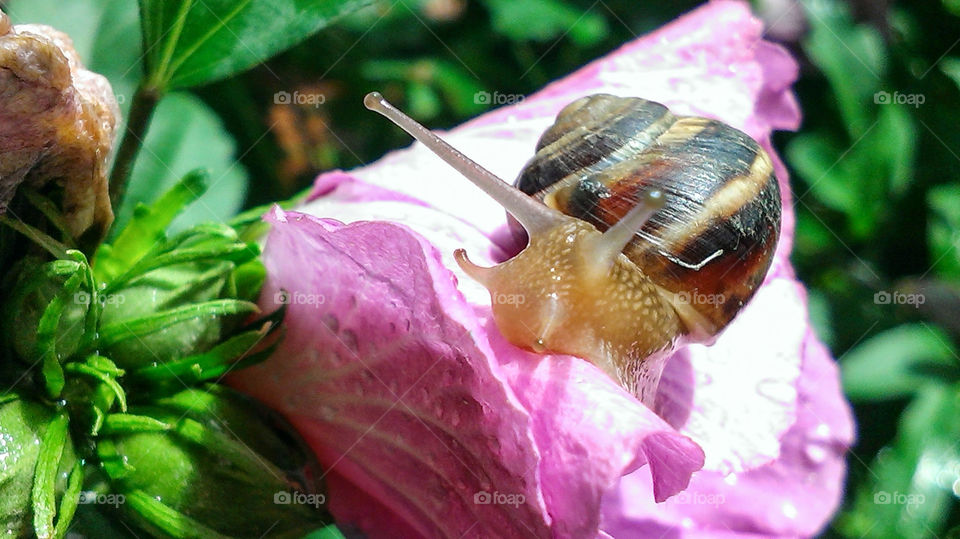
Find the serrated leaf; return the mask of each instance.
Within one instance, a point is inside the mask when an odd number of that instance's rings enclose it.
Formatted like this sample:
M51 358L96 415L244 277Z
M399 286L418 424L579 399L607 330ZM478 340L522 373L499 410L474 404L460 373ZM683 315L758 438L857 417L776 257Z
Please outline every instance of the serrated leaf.
M269 58L321 29L337 17L369 3L362 0L139 0L148 82L162 92L207 83L233 75Z
M937 380L929 378L927 366L940 366L954 370L959 368L956 352L950 344L949 338L937 329L923 324L900 325L869 338L846 354L840 361L845 394L852 400L879 400L897 398L912 394L925 384Z

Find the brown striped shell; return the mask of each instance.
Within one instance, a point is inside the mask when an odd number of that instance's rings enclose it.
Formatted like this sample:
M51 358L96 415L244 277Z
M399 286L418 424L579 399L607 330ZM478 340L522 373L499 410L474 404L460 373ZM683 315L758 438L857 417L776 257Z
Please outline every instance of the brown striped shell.
M654 214L623 251L658 287L675 294L674 307L704 341L725 327L754 293L763 280L770 265L779 235L781 212L780 191L769 156L749 135L721 122L704 118L675 116L662 104L638 98L623 98L601 94L582 98L565 107L537 143L535 156L525 166L515 183L521 191L568 215L587 221L603 232L620 220L646 191L659 190L665 194L665 206Z
M528 235L528 244L519 254L491 268L472 264L462 248L454 253L462 270L490 290L492 315L502 335L512 344L534 351L575 355L594 363L645 403L651 404L665 356L682 340L708 342L725 327L760 285L771 262L780 230L780 194L769 157L749 136L723 123L702 118L673 116L663 105L641 99L598 95L582 98L567 106L540 139L537 150L513 188L396 109L375 92L365 97L364 104L395 122L502 205Z

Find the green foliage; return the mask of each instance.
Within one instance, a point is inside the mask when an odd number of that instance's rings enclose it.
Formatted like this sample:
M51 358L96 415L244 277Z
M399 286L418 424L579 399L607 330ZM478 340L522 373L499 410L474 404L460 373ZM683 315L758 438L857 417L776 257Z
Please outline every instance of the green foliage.
M575 43L584 46L594 45L607 34L606 19L594 11L584 12L562 1L556 0L536 0L521 2L515 2L508 0L483 0L484 5L490 10L491 23L496 31L514 42L527 40L544 41L564 36L568 34Z
M355 9L365 2L354 0L223 0L139 0L148 84L164 91L195 86L226 77L246 69L309 36L342 14Z
M833 531L848 537L906 537L939 536L957 523L955 486L960 479L956 449L960 335L960 241L959 139L952 125L960 114L959 61L948 55L960 30L960 19L931 5L898 4L870 22L855 20L846 3L835 0L804 1L811 29L802 42L802 50L817 69L800 82L800 97L806 117L804 130L788 139L786 157L795 174L798 206L795 260L801 277L812 286L811 295L820 303L814 314L818 326L829 326L830 345L841 361L845 393L854 401L861 441L853 453L846 506ZM898 425L890 420L902 411Z
M17 393L5 392L0 396L0 460L4 465L0 470L0 528L6 535L22 537L31 535L32 530L42 537L63 537L74 512L83 475L67 430L67 417L44 404L27 400Z
M293 494L286 475L304 466L304 454L291 448L289 439L265 423L251 420L267 413L262 406L222 386L199 386L155 401L148 406L132 409L130 414L114 414L107 418L104 440L98 445L98 454L106 471L125 498L124 513L154 534L175 537L261 537L268 533L272 537L299 537L330 522L329 515L316 509L325 502L322 494L304 495L304 499L316 501L315 506L308 503L277 503L277 498Z
M261 208L233 223L236 235L217 228L196 229L196 235L177 235L203 221L228 219L240 209L289 197L308 185L318 171L364 164L408 139L359 106L364 93L376 88L417 118L443 129L489 109L482 93L523 96L687 10L698 2L636 4L627 0L539 0L528 2L357 1L277 0L140 2L143 18L129 0L12 0L8 9L16 22L46 22L70 33L89 67L108 76L127 109L142 81L161 91L183 89L160 100L133 171L126 201L118 211L118 222L132 232L100 248L92 266L98 278L136 295L159 289L158 302L142 313L106 304L104 316L136 320L137 331L157 330L203 309L206 314L226 315L228 305L217 303L222 289L252 299L263 278L263 267L241 260L245 245L263 230L255 224ZM794 264L810 291L812 323L841 362L845 392L855 402L860 442L853 452L844 510L830 533L853 537L942 535L960 524L954 485L959 484L957 400L960 372L960 146L960 58L954 45L960 32L960 1L882 3L802 0L808 31L788 45L803 65L797 91L805 117L801 132L775 138L792 174L797 211ZM115 390L116 379L168 395L180 383L216 379L233 366L239 351L264 337L261 327L246 326L220 339L203 335L205 328L181 329L198 348L188 353L164 352L165 361L112 364L93 357L63 365L61 394L72 396L81 383L97 389L93 415L75 423L98 426L109 412L118 424L123 393ZM64 337L52 350L70 354L78 337L63 329L90 313L50 300L66 289L67 276L34 260L35 274L25 278L19 312L33 330L46 315L43 332L15 335L21 349L50 351L50 334ZM180 177L199 166L210 171L210 192L200 197L181 191L177 204L197 201L174 222L160 201L154 223L137 204L156 202ZM203 529L181 512L133 495L133 503L161 519ZM117 517L81 504L76 519L90 529L106 530ZM321 105L278 104L275 94L299 91L324 97ZM44 236L44 248L65 262L74 245ZM113 323L105 337L130 345L128 329ZM203 257L232 259L231 279L221 265L196 266ZM60 361L46 361L43 373L59 381ZM151 285L142 288L132 276L151 273ZM198 271L205 275L200 287L185 286ZM172 422L154 418L153 427L170 431ZM339 537L335 527L311 536ZM48 273L59 275L53 286L40 278ZM70 286L85 293L89 283L74 281ZM264 67L246 69L276 54ZM23 234L42 232L17 224ZM109 534L128 532L116 525Z
M203 195L180 215L170 230L177 231L195 224L211 221L226 221L240 210L245 197L249 178L245 168L236 161L236 145L232 136L224 130L222 122L209 107L190 94L171 94L161 101L156 110L141 153L133 168L125 205L118 210L116 231L126 224L138 201L150 202L173 186L184 174L201 167L209 173L208 188Z
M960 464L960 452L956 443L960 436L960 386L941 384L929 384L924 386L900 418L897 438L890 447L883 449L871 464L871 477L859 485L852 494L853 502L851 508L839 521L839 528L850 537L927 537L943 528L955 496L952 492L955 471Z
M280 442L271 442L260 410L221 389L187 390L174 398L169 395L264 359L272 349L271 343L283 315L282 311L242 326L243 319L259 311L251 301L260 290L264 274L257 245L240 240L241 231L225 224L207 223L171 235L170 226L186 206L202 197L209 179L204 172L193 172L150 206L139 205L129 223L113 243L100 244L90 264L82 253L73 249L50 249L51 261L38 257L23 257L2 289L0 311L8 322L3 324L5 346L0 357L0 383L32 396L36 395L56 405L30 404L8 391L0 395L0 463L19 463L0 466L0 518L12 534L63 538L78 507L85 476L84 464L74 457L72 437L79 439L90 469L102 464L97 459L120 441L109 437L127 417L127 404L165 406L179 415L150 438L155 446L177 442L171 438L187 415L200 413L188 430L201 438L191 442L212 450L233 451L236 465L246 472L250 481L229 483L216 473L223 463L207 455L188 464L195 475L214 479L192 482L198 495L223 500L223 489L253 497L258 508L267 507L265 489L293 488L287 474L292 473L290 451L279 451ZM171 506L171 494L160 487L163 465L148 465L158 494L142 497L142 485L130 491L120 476L113 475L92 495L129 496L134 518L143 528L171 533L163 523L179 522L179 536L190 536L215 521L222 522L225 504L200 514L200 521L179 519L178 505ZM278 506L269 500L274 514L287 519L281 528L297 536L330 522L323 512L301 506ZM255 454L238 440L210 434L195 421L209 421L214 413L230 418L231 431L258 438L249 444L271 454ZM285 464L286 474L274 470L269 481L263 479L263 463L275 457ZM17 228L47 248L56 242L38 230ZM167 499L166 506L154 498L161 494Z

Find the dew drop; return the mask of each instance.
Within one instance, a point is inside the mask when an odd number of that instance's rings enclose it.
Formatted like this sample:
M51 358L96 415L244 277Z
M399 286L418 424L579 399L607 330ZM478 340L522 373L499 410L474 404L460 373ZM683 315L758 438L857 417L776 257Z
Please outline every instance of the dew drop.
M825 461L827 457L827 451L823 446L817 443L808 443L805 447L804 452L807 458L813 463L821 463Z
M790 502L783 502L781 509L783 513L787 518L794 519L797 517L798 513L796 506Z

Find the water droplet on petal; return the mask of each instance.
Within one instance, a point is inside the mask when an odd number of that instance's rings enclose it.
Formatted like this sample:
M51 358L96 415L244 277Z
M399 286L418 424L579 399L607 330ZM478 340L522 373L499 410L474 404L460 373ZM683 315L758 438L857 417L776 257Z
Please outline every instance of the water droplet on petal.
M788 501L782 504L782 512L787 518L794 519L797 517L798 513L796 506L792 503Z
M821 463L827 459L827 451L821 444L815 443L808 443L805 447L804 451L807 458L813 463Z

